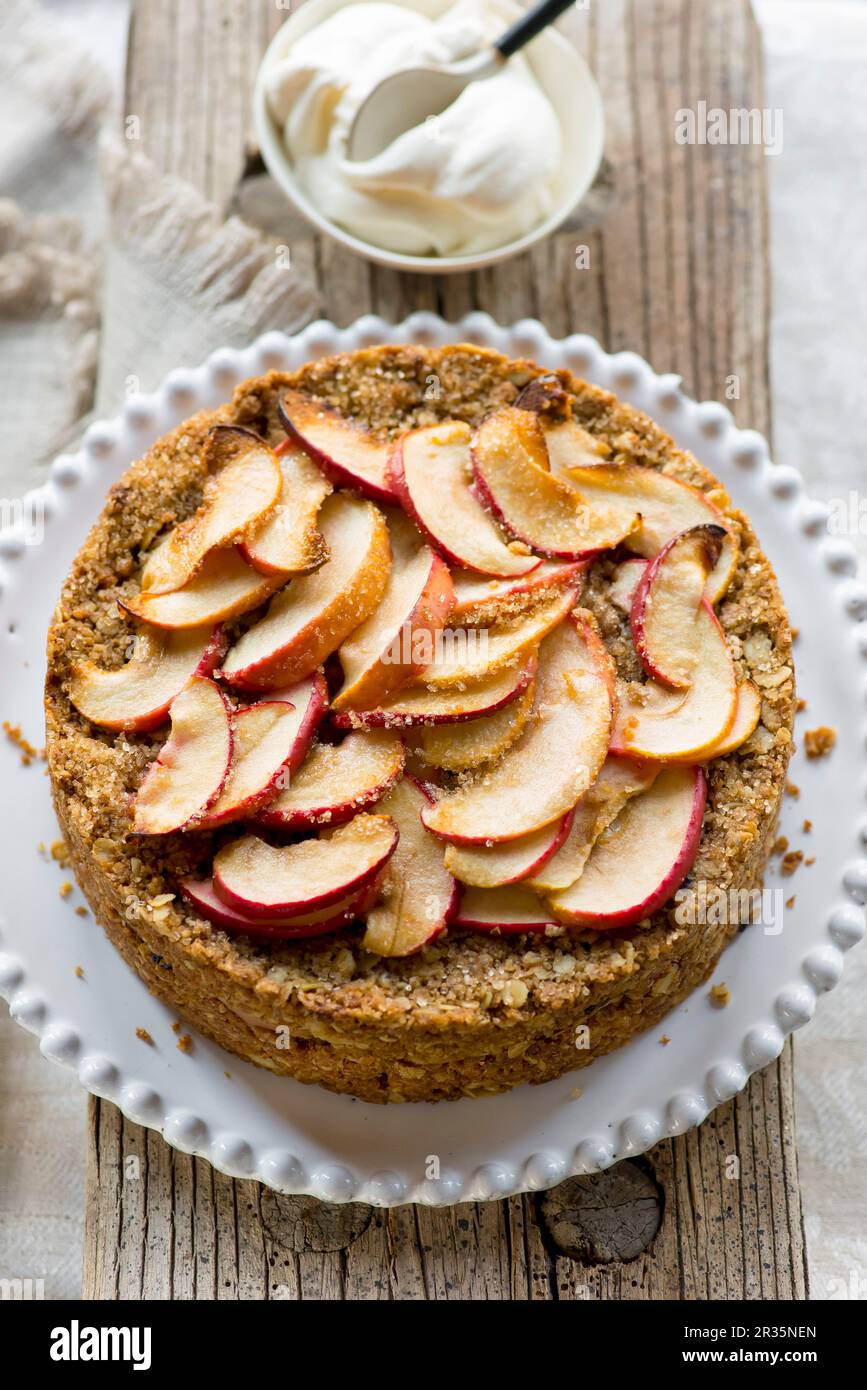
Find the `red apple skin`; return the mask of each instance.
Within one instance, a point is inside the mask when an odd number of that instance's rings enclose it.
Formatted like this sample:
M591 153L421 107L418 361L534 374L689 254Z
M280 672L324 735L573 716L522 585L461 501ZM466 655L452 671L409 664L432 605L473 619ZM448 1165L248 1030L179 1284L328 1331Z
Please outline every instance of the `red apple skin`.
M679 544L686 533L682 532L670 539L647 564L639 580L634 594L630 616L630 625L635 648L648 675L671 688L686 688L688 683L675 681L657 666L647 643L645 620L648 595L661 566L675 545ZM703 529L723 537L726 533L724 528L709 524L705 527L688 528L692 531Z
M212 882L215 892L224 904L259 920L280 917L295 917L317 911L352 894L360 893L379 877L398 844L398 832L395 826L393 840L386 856L367 869L362 870L355 878L321 894L312 899L278 905L262 906L247 900L232 891L221 878L218 871L214 870Z
M412 641L417 633L425 632L434 637L445 625L454 606L455 599L450 570L438 553L429 551L431 563L427 579L412 608L391 640L401 642L404 629L409 632ZM424 663L394 663L387 667L380 664L377 699L386 699L396 690L407 683L424 669ZM336 693L338 702L343 693L342 689ZM370 684L365 702L371 697Z
M278 404L278 416L291 441L304 450L335 485L349 488L365 496L375 502L383 504L393 504L399 499L391 486L381 488L370 480L362 477L319 448L296 426L281 399ZM353 428L347 421L347 429Z
M640 761L646 761L630 745L619 742L616 730L613 734L609 751L613 755L628 757ZM717 617L709 601L704 597L702 604L719 630L721 641L726 642L725 635ZM704 760L711 759L714 755L712 749L704 748L698 756ZM687 762L689 757L671 758L671 762ZM616 722L616 707L613 711L613 718ZM733 713L729 726L735 717ZM736 709L736 701L733 709Z
M689 825L678 855L669 872L657 888L645 901L624 909L620 912L585 918L580 925L601 931L631 927L658 910L673 896L691 870L698 851L707 794L707 783L703 770L697 766L693 769L695 776L694 797Z
M211 923L228 931L273 940L301 939L331 933L357 919L373 906L379 893L379 885L376 881L363 891L348 904L316 923L305 923L302 914L295 918L254 918L223 903L214 890L211 879L196 880L190 878L179 881L182 894Z
M544 848L530 868L517 879L511 881L518 882L535 874L563 845L571 830L576 810L572 808L562 819L555 835L549 844Z
M440 538L431 532L415 509L411 494L406 482L402 451L402 440L398 440L388 459L387 468L387 475L395 496L407 514L438 553L450 564L469 569L476 573L482 573L460 556L449 550ZM521 577L531 574L542 562L542 556L536 556L534 564L527 569Z
M328 709L329 701L327 682L322 671L318 670L311 676L293 685L268 693L267 702L289 702L297 707L299 703L299 687L306 685L309 680L311 684L305 716L299 726L290 756L284 763L284 767L290 776L296 771L305 758L317 728Z
M208 806L212 805L220 796L227 780L231 766L234 740L232 731L231 710L225 693L215 682L211 682L220 696L228 718L228 742L227 759L219 785L212 791L207 801L197 814L180 825L173 826L170 830L158 831L130 830L132 836L143 836L151 834L165 834L198 829L201 821L206 817ZM151 766L153 768L162 761L162 753L171 741L171 736ZM142 783L143 787L151 769L149 769ZM208 675L203 679L210 680Z
M541 549L538 544L519 531L505 515L496 500L473 455L473 491L479 502L489 513L495 517L513 539L520 541L539 553ZM587 566L602 552L598 549L570 550L548 550L543 551L546 558L567 562L582 562Z
M503 596L505 600L526 594L539 594L548 589L563 588L578 584L580 578L589 566L590 560L562 562L558 571L538 579L536 571L530 571L527 576L520 576L514 581L505 580L509 585L508 594ZM491 599L480 601L478 605L471 603L463 603L458 598L450 618L451 625L455 625L485 603L497 601L492 594Z
M559 823L555 823L548 828L552 831L552 838L540 851L535 861L527 868L511 879L504 880L496 886L505 887L519 884L525 879L531 877L560 849L570 832L574 820L575 812L574 808L562 817ZM462 843L466 843L467 848L472 848L474 842L450 842L443 837L443 844L455 843L457 849ZM508 847L509 841L497 842L503 847ZM477 848L479 842L475 842Z
M118 732L150 732L167 721L172 700L181 692L177 690L169 699L159 706L138 716L133 716L130 720L116 724L102 724L98 726ZM228 640L222 625L218 624L214 628L197 666L189 675L208 677L213 675L228 648Z
M327 826L332 827L346 823L361 811L368 810L382 797L402 774L402 767L391 777L381 783L362 798L316 809L285 812L266 806L261 810L256 818L259 824L282 830L300 831L323 827L323 818L327 816Z
M206 812L197 824L198 828L213 829L220 825L251 817L270 800L276 795L276 790L285 767L285 763L274 770L271 779L254 794L226 809L218 816ZM242 708L231 713L230 717L233 727L236 720L244 717L246 710ZM292 705L287 701L264 701L256 703L263 705Z
M546 916L542 903L539 904L540 920L532 922L487 922L461 917L460 898L453 921L454 925L463 926L472 930L484 933L495 933L507 936L525 934L544 933L549 926L562 926L551 913Z
M488 707L455 717L446 718L420 714L404 719L384 709L364 711L331 711L330 722L337 729L370 729L384 727L397 728L423 724L463 723L470 719L490 715L519 697L526 689L535 674L536 660L533 656L522 668L514 685L504 698L500 698Z

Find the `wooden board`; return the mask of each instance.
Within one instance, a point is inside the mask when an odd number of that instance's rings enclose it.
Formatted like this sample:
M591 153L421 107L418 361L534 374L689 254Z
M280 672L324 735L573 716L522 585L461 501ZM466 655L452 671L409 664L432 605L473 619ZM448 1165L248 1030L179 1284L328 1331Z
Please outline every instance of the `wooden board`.
M574 1180L543 1196L435 1210L407 1207L389 1213L278 1196L254 1183L232 1181L126 1120L111 1104L91 1099L84 1278L86 1298L574 1299L804 1299L806 1274L793 1123L792 1048L781 1057L695 1131L596 1178ZM674 114L683 107L761 107L760 47L748 0L695 5L686 0L606 0L561 21L597 73L607 108L606 164L589 215L524 257L492 270L446 278L405 276L373 266L328 243L302 234L292 245L293 264L320 285L326 314L342 324L371 309L395 320L420 307L452 317L480 307L501 321L537 316L555 337L580 330L595 335L610 349L635 349L662 371L678 372L692 395L727 400L739 422L770 433L767 355L768 285L764 155L759 147L678 145ZM143 149L163 168L189 180L228 207L244 168L252 83L262 50L285 13L257 0L149 0L135 5L127 75L127 113L139 116Z

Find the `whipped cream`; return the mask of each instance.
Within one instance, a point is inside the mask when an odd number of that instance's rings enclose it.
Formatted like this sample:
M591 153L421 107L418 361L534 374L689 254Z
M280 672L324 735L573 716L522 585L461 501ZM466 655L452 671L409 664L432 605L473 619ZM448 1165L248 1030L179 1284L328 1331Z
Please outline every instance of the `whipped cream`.
M346 158L347 137L355 113L368 92L386 75L421 64L449 63L478 52L504 31L508 23L483 0L461 0L435 22L395 3L350 4L298 39L265 76L267 99L300 185L322 214L351 233L383 249L406 254L471 254L493 249L531 230L551 212L554 202L553 180L561 158L562 134L553 108L522 54L514 55L496 75L468 86L445 112L403 133L375 158L361 162Z

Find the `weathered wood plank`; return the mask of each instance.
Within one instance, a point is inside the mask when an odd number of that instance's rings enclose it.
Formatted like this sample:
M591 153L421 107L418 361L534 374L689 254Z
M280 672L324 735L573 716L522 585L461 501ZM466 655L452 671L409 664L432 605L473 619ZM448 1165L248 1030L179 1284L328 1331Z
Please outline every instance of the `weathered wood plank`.
M586 1201L586 1182L567 1184L546 1203L536 1195L440 1210L406 1207L388 1213L280 1197L250 1182L233 1182L125 1120L112 1105L91 1099L84 1293L92 1298L563 1299L805 1298L806 1283L793 1122L792 1048L780 1058L694 1133L659 1145L635 1165L599 1185L611 1204L605 1223ZM675 112L702 99L710 106L761 106L761 57L748 0L697 6L686 0L607 0L562 21L599 77L606 103L607 139L601 212L497 270L444 278L403 276L373 266L311 235L292 242L293 265L318 280L329 314L341 325L372 309L394 320L423 307L454 317L480 307L504 322L537 315L555 336L582 330L596 335L612 350L630 348L648 356L658 370L680 372L692 394L724 397L740 421L768 431L770 419L767 361L767 241L764 158L759 147L687 147L674 142ZM149 0L136 4L128 65L127 113L139 116L142 148L164 169L188 179L226 206L243 168L252 86L261 51L285 14L256 0ZM635 1228L653 1229L652 1190L661 1193L662 1219L650 1246L634 1254ZM624 1190L638 1193L636 1210L619 1205ZM583 1259L563 1253L577 1239Z

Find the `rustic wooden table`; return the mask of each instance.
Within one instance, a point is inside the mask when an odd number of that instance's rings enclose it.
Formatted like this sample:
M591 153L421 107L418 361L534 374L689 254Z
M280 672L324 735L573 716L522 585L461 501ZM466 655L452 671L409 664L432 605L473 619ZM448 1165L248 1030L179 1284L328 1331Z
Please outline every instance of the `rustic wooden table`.
M792 1043L782 1056L696 1130L596 1177L571 1180L550 1193L446 1209L330 1207L309 1199L282 1197L252 1182L233 1181L125 1119L110 1103L90 1099L84 1297L141 1299L804 1299L806 1271L793 1122ZM770 433L767 351L768 287L765 167L760 146L678 145L674 113L704 100L709 108L762 107L759 40L748 0L597 0L560 23L587 58L603 89L607 124L606 160L589 219L502 268L447 278L406 276L377 268L312 235L292 242L292 264L319 284L326 314L342 325L371 309L394 321L422 307L452 318L479 307L503 322L534 315L556 336L578 331L594 334L609 349L635 349L662 371L679 372L692 395L720 399L734 380L740 396L728 400L739 422ZM127 65L126 113L138 115L143 149L161 168L187 179L222 206L229 206L244 167L252 86L261 53L286 12L265 0L137 0ZM124 1180L131 1155L139 1156L138 1180Z

